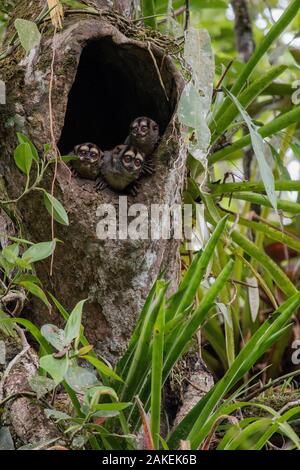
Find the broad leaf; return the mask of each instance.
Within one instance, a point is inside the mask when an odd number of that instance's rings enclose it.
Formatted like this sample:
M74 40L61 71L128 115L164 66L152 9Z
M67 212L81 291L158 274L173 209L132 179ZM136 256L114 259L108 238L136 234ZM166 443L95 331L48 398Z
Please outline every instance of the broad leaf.
M67 356L62 357L64 358L57 359L52 356L54 355L45 355L47 356L43 356L40 360L40 367L44 369L53 379L56 383L57 384L58 384L63 380L66 373L68 369L69 362Z
M258 314L259 312L260 299L258 282L256 277L252 277L246 279L247 284L249 285L248 290L248 294L249 302L251 317L252 321L255 322Z
M93 365L98 371L100 375L104 375L112 378L118 381L124 382L123 381L114 371L114 370L109 367L103 362L97 358L92 356L86 355L82 357L85 359Z
M56 350L61 351L65 348L65 337L64 330L63 330L59 328L55 325L49 324L45 324L47 325L43 325L41 329L41 333L43 336Z
M41 35L37 26L35 22L23 19L16 19L14 24L18 34L21 44L27 53L36 46L40 44Z
M19 254L19 244L15 243L7 246L2 250L2 254L3 256L9 263L14 264Z
M56 383L51 379L47 377L39 375L35 375L29 378L28 377L28 382L32 390L37 393L37 399L41 398L50 392L53 391L56 386Z
M81 367L76 365L73 365L69 367L67 372L64 378L67 383L74 391L79 392L84 392L88 389L97 385L99 382L95 374L86 368Z
M35 161L39 161L39 157L38 152L36 148L29 138L25 135L21 133L17 132L17 135L19 143L22 144L26 143L30 145L31 151L32 156Z
M65 344L67 345L71 343L73 339L77 338L80 334L80 330L82 317L82 312L83 306L86 300L83 300L78 303L77 304L71 313L68 319L65 329Z
M244 110L239 101L236 97L227 90L227 93L238 109L248 127L255 156L256 156L260 172L261 177L265 187L266 192L272 205L275 210L277 210L277 199L275 189L275 182L272 170L268 163L268 159L272 161L272 155L271 150L268 144L264 141L262 137L256 129L248 113Z
M27 143L20 143L16 148L14 152L14 159L17 166L24 174L29 175L32 163L33 157L31 148L29 144Z
M51 306L45 294L41 288L37 285L36 284L29 281L22 281L18 284L23 287L27 290L32 294L34 295L44 302L46 306L50 308Z
M22 258L30 263L33 263L42 260L51 256L55 249L57 240L54 239L53 241L37 243L38 244L33 245L24 252Z
M51 217L53 213L53 218L59 223L67 226L69 225L69 221L68 216L64 208L60 202L53 196L50 194L46 192L44 192L44 204Z

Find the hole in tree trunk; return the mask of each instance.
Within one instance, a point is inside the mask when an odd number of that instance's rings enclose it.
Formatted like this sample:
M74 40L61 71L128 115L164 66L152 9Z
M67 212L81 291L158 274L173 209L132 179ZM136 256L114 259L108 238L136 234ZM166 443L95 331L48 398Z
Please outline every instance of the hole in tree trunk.
M111 37L90 40L83 48L75 80L69 94L64 126L58 146L62 154L68 154L76 144L89 141L95 143L103 150L110 149L124 141L128 134L130 122L138 116L147 116L159 123L161 136L165 130L172 116L175 106L174 80L166 65L162 63L163 59L156 57L157 65L161 72L162 77L169 99L167 99L163 89L153 60L148 50L131 44L115 44Z

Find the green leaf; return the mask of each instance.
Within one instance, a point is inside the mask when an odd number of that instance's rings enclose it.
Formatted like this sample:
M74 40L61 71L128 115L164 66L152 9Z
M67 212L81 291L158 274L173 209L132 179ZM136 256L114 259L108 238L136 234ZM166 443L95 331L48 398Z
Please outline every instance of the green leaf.
M263 126L259 128L258 133L263 137L268 137L273 135L295 123L299 122L300 116L300 106L294 106L291 110L283 113ZM226 159L230 155L235 152L245 147L251 143L251 135L247 135L241 138L234 142L230 145L226 146L220 150L210 155L208 159L210 165L220 160Z
M95 412L93 412L93 417L108 417L106 418L118 416L121 413L117 410L95 410Z
M104 403L98 404L93 406L93 409L97 411L98 410L115 410L120 411L128 407L133 404L129 402L119 402L115 403Z
M37 393L37 399L41 398L50 392L53 391L56 386L56 383L51 379L47 377L39 375L35 375L33 376L28 378L28 382L32 390Z
M300 146L297 145L293 143L290 143L290 146L293 151L293 152L295 156L298 160L299 162L300 160Z
M29 281L22 281L18 284L23 287L32 294L34 295L44 302L47 307L50 308L51 306L45 294L41 288L37 285L36 284Z
M57 384L59 384L63 380L66 373L68 369L69 362L67 356L62 357L64 358L58 359L54 358L53 355L45 355L47 356L43 356L40 360L40 367L44 369L53 379L56 383Z
M3 257L10 263L14 265L19 254L19 244L15 243L7 246L2 250L2 253Z
M161 415L161 405L162 383L163 357L164 345L165 311L165 301L163 301L160 308L154 327L153 332L152 364L151 381L151 418L150 425L154 448L159 450L160 419Z
M203 252L198 253L195 257L189 269L185 275L175 295L170 298L167 311L167 319L168 321L179 314L191 305L193 301L202 280L206 272L209 263L212 257L217 244L225 229L225 228L228 217L227 215L220 220L210 238Z
M22 243L26 245L33 245L33 243L25 239L15 237L11 236L7 236L8 239L12 241L14 241L18 243ZM0 234L1 235L2 235L1 231Z
M233 230L231 234L232 240L237 244L249 255L258 261L270 275L274 281L278 286L287 296L291 296L297 292L296 288L285 273L276 262L275 262L263 251L254 243L250 241L247 237L243 235L237 230Z
M58 421L64 420L68 420L72 418L71 416L67 414L67 413L52 409L45 409L45 414L47 418L52 418Z
M285 71L287 67L283 65L272 68L266 73L261 76L256 80L251 83L239 97L239 101L242 107L246 109L275 79ZM239 109L235 105L234 103L231 103L227 109L220 118L217 123L214 119L210 127L214 130L213 141L214 143L220 135L234 122L234 120L239 113Z
M151 357L150 355L151 351L150 346L153 328L168 286L166 282L161 280L156 283L157 290L155 299L154 299L146 313L134 354L130 362L130 366L125 380L126 384L123 388L122 398L121 399L125 401L131 400L137 392L141 383L151 367Z
M28 260L25 260L21 258L17 258L14 264L22 270L27 270L31 271L32 269L32 267Z
M103 386L99 385L101 386L96 386L87 390L85 394L85 404L86 402L93 411L94 407L98 404L99 400L102 395L107 395L111 397L115 400L118 401L118 397L115 391L110 387Z
M218 302L216 302L216 305L220 313L223 317L229 327L231 328L233 327L232 320L230 313L227 307L224 303Z
M83 393L88 389L96 386L99 382L95 374L86 368L81 367L75 364L69 367L66 374L65 374L64 378L68 385L76 392Z
M248 342L242 349L224 376L203 399L200 400L195 406L173 431L168 441L171 448L177 443L179 438L189 439L191 442L192 449L198 448L210 431L216 419L216 408L223 398L235 385L253 365L278 338L275 334L285 326L300 305L300 293L298 292L280 306L269 319L265 321ZM223 414L222 408L219 413Z
M37 276L31 274L27 274L19 273L21 274L17 274L17 275L14 279L14 283L17 284L23 281L29 281L36 284L40 284L41 286L41 282Z
M65 344L67 345L71 343L75 338L79 337L82 318L82 312L83 306L86 300L79 301L71 313L67 321L67 323L65 327Z
M38 162L39 161L39 157L38 152L36 148L29 138L25 135L19 132L17 132L17 135L19 143L22 144L26 143L30 145L31 151L32 156L34 160Z
M85 359L89 362L96 368L100 375L104 375L113 378L113 379L122 382L124 381L116 374L113 369L109 368L105 363L98 359L89 355L85 355L81 357Z
M146 26L156 29L156 19L157 18L153 17L155 14L154 0L142 0L141 5L142 3L142 16L146 18L144 21ZM150 16L153 18L148 18L146 17L151 17Z
M33 158L32 151L30 145L27 143L22 143L17 146L14 152L14 159L17 166L22 172L28 176L30 172L31 167Z
M207 30L190 27L185 32L184 59L191 74L191 79L185 87L181 96L178 106L178 115L180 122L189 127L193 127L193 139L189 139L189 151L195 159L199 160L200 162L206 158L211 138L211 133L207 123L207 118L210 111L213 92L213 81L215 73L215 66L210 37Z
M195 310L187 321L185 325L181 328L179 332L176 331L169 337L170 347L166 354L164 362L163 375L165 381L171 369L181 355L189 341L204 321L206 315L213 305L217 296L226 283L228 278L232 271L234 263L233 259L229 261L216 279L214 283L207 291L199 305Z
M260 173L266 191L270 201L272 205L275 210L277 209L277 199L275 191L275 182L272 170L268 164L267 157L272 160L272 155L271 150L268 144L264 142L262 136L257 132L256 128L252 122L251 118L241 105L238 99L232 94L227 90L225 91L230 97L233 102L236 106L246 123L249 130L253 148L255 155L257 159Z
M300 4L300 0L290 1L288 6L279 19L271 28L265 36L243 68L230 92L237 97L238 95L249 79L259 62L264 56L272 44L274 44L279 36L292 21L299 12ZM226 98L220 107L215 118L219 119L227 109L230 104L229 98Z
M43 336L56 350L61 351L65 348L66 344L65 343L65 337L64 330L63 330L59 328L55 325L49 324L45 324L47 325L43 325L41 329L41 333Z
M38 343L40 345L42 353L47 353L49 354L52 350L51 346L50 346L42 335L40 331L33 323L28 320L24 318L13 317L13 321L16 323L21 325L26 328L26 329L33 337Z
M2 331L6 336L11 337L16 337L16 335L14 327L15 326L14 323L13 319L8 316L4 311L0 310L0 332Z
M48 242L44 242L38 243L32 246L26 250L23 254L22 259L28 261L29 263L33 263L47 258L52 255L55 249L57 240L55 239L53 240Z
M155 296L157 280L153 285L148 295L145 303L140 314L138 321L134 330L132 334L126 351L124 355L117 364L116 370L120 375L126 377L127 373L130 362L139 339L140 333L144 320L151 305Z
M45 155L47 155L50 151L52 147L51 148L51 144L47 143L43 145L43 150Z
M16 19L14 23L16 29L20 40L21 44L27 53L36 46L40 44L41 35L37 26L35 22L27 20L21 19Z
M44 204L47 210L52 217L52 210L53 212L53 216L56 221L61 224L64 225L68 226L69 225L69 221L68 216L64 208L60 202L53 196L50 194L46 192L44 192Z
M69 314L66 310L60 303L51 293L52 292L48 292L48 293L58 310L60 314L61 314L65 321L67 321L69 317Z

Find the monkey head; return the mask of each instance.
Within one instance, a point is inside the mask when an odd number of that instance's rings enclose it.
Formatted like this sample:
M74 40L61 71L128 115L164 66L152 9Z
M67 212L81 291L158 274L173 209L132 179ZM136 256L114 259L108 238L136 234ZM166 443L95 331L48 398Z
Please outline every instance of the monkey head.
M91 179L96 179L99 174L100 164L101 160L103 156L103 153L98 146L92 143L83 143L75 146L73 153L78 158L71 163L73 168L78 175L84 178Z
M119 168L123 167L124 174L132 175L131 176L133 180L139 177L142 171L143 166L145 161L145 155L136 148L132 146L123 144L125 145L119 145L113 149L112 154L112 158L118 160Z
M98 162L101 156L101 151L97 145L90 143L86 143L75 146L74 150L74 154L80 158L78 159L82 162L93 163Z
M136 147L148 156L152 154L159 140L159 127L157 123L151 119L147 117L139 117L132 122L130 126L130 134L124 143L129 143Z

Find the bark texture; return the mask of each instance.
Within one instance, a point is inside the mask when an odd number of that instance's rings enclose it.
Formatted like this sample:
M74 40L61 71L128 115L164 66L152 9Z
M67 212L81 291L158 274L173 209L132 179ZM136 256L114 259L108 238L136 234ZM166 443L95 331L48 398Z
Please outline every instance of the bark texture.
M61 443L63 443L63 435L52 421L46 418L44 411L44 406L34 397L29 397L25 394L32 391L27 380L38 373L38 356L34 350L28 346L24 348L14 339L4 339L8 350L7 359L11 359L7 364L2 378L0 382L0 401L7 400L2 408L4 410L1 419L1 424L9 428L14 444L17 448L24 445L34 445L42 442L46 443L53 440L57 441L61 439Z
M240 54L243 61L247 62L255 49L255 45L253 37L252 25L248 7L248 3L247 0L232 0L231 4L233 8L235 16L235 28L237 49Z
M154 41L149 41L142 30L137 34L128 29L121 17L107 15L103 9L100 17L84 14L67 14L63 30L54 35L50 23L45 23L42 41L39 48L32 51L26 57L20 48L2 62L1 78L7 83L7 105L0 108L1 168L2 182L12 197L20 194L24 185L24 178L16 168L11 156L16 145L16 131L25 132L41 152L45 143L51 142L49 107L49 87L51 79L51 64L54 54L52 102L53 106L53 129L61 154L67 154L75 144L86 141L95 142L105 150L124 141L131 120L140 115L147 115L158 122L163 135L155 156L156 170L155 175L141 179L138 197L128 196L128 208L135 203L145 204L150 211L151 204L169 204L180 203L185 170L185 149L180 139L180 130L174 114L182 85L182 80L166 51ZM107 359L114 362L124 349L149 290L161 270L166 269L166 275L176 288L179 270L178 242L173 240L98 240L96 233L99 216L98 208L102 204L114 204L118 215L119 195L109 189L97 194L92 181L71 177L65 166L60 163L55 188L55 194L69 214L70 226L66 227L56 224L56 237L64 241L56 250L53 276L49 277L49 261L39 264L38 273L45 289L50 290L69 310L81 299L87 298L83 321L90 340ZM24 237L36 242L51 239L51 222L39 192L32 192L18 203L18 214L21 219ZM37 302L25 313L38 324L59 323L60 318L56 312L48 312ZM28 2L19 1L15 14L20 17L34 17L42 8L44 1ZM53 174L51 170L42 184L50 192ZM134 3L121 0L117 2L122 11Z

